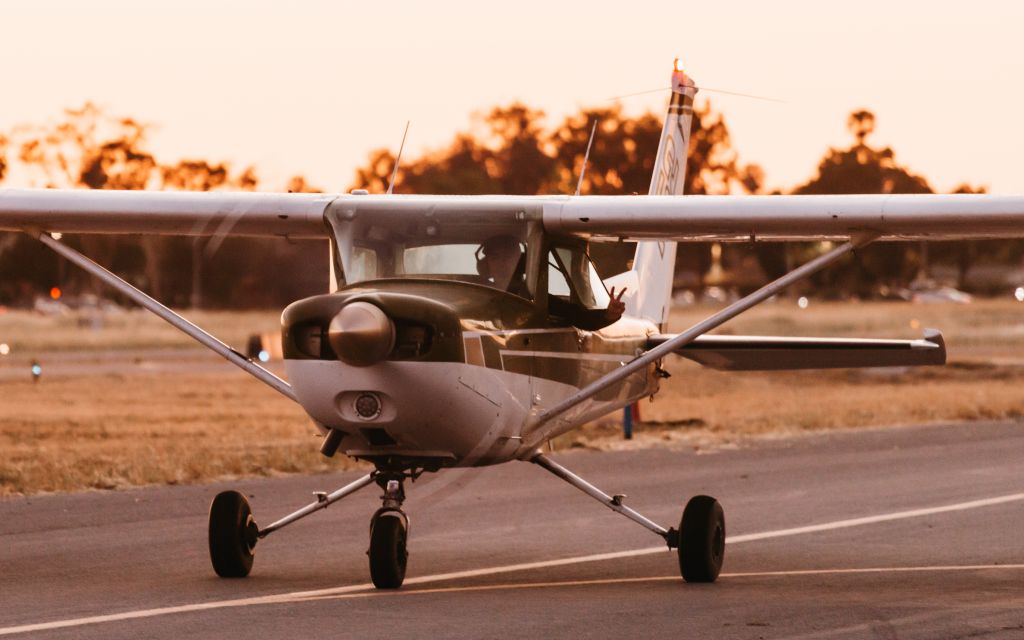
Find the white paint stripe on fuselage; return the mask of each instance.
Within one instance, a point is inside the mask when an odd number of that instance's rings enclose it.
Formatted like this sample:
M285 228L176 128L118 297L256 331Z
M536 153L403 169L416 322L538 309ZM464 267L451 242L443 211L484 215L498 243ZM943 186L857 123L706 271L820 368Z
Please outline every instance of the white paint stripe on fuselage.
M498 336L517 335L529 335L559 333L576 333L576 329L570 327L568 328L535 328L531 329L527 328L521 329L495 330L474 330L462 332L463 337Z
M93 624L124 621L175 614L208 611L213 609L282 604L325 597L356 593L373 589L371 583L323 589L293 592L259 597L197 603L22 625L0 628L0 636L83 626ZM733 544L843 529L867 525L993 506L1024 501L1024 492L951 504L835 521L813 525L728 537L727 543ZM409 586L570 565L643 556L666 552L666 546L646 548L461 571L408 578L404 584ZM735 574L736 576L769 575L773 572L753 574ZM971 565L978 568L988 568L987 565ZM854 569L833 571L858 571ZM774 572L781 574L795 572Z
M571 352L534 351L518 350L500 350L499 352L502 357L520 357L553 358L579 360L590 360L616 362L623 365L633 359L633 356L625 354L603 354Z

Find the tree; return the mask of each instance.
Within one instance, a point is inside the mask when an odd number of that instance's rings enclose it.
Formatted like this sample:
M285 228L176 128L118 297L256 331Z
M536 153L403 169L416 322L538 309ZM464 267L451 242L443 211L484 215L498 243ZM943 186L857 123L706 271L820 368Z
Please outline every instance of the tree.
M662 117L649 112L636 117L625 116L620 106L587 108L567 117L550 131L542 127L544 113L517 102L507 107L494 107L485 116L476 116L470 131L458 133L449 146L413 160L404 160L398 172L395 193L448 194L528 194L574 193L593 122L598 123L581 194L647 193L662 129ZM687 174L684 189L686 193L728 193L736 189L757 193L764 178L760 166L739 164L724 117L706 104L694 113ZM386 149L372 151L366 165L358 168L352 188L384 192L394 167L394 156ZM710 263L709 244L689 244L679 254L676 270L703 273ZM592 248L596 252L613 252L608 261L622 270L634 251L629 243Z
M873 113L863 109L852 112L848 118L847 127L854 139L853 145L844 149L830 148L819 163L816 176L793 191L797 194L882 194L901 193L920 194L933 192L926 179L913 173L897 163L894 152L890 147L872 148L867 139L874 130L876 120ZM832 269L814 275L814 281L825 288L868 296L873 295L877 286L891 287L906 286L917 273L920 262L920 253L916 247L900 243L880 243L867 246Z
M8 138L0 133L0 182L2 182L6 175L7 165L7 154Z
M158 298L172 305L231 304L242 306L287 304L296 294L326 291L327 249L312 254L307 244L299 247L272 240L235 239L215 236L209 240L147 235L137 237L79 235L64 240ZM17 126L8 137L0 137L0 159L6 158L5 147L15 148L22 172L34 186L104 189L164 189L207 191L221 189L254 190L260 182L252 166L234 174L228 164L192 158L162 165L146 147L147 126L133 119L112 116L90 102L78 109L66 109L56 123ZM68 269L62 260L21 235L8 235L0 243L0 279L10 283L31 283L28 289L19 285L6 285L0 295L7 301L30 297L33 291L48 290L57 282L68 291L100 291L101 285L76 269ZM289 190L314 190L300 175L289 180ZM298 272L297 278L281 279L279 273ZM204 271L203 265L212 261L215 268Z
M46 125L23 125L14 129L12 140L18 151L18 158L31 183L36 186L72 188L79 187L102 189L143 189L149 184L156 167L156 160L144 147L147 126L130 118L120 118L109 116L93 103L87 101L81 108L66 109L58 122ZM66 240L104 264L114 264L116 255L124 249L124 240L106 236L81 236ZM76 270L66 272L70 289L98 291L99 285ZM63 263L52 257L58 266L58 279L65 269ZM153 251L154 247L143 242L145 251Z

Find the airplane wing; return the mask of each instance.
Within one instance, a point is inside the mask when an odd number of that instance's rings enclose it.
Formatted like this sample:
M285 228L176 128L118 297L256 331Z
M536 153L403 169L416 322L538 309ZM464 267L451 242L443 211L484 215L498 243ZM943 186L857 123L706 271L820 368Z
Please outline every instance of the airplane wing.
M925 195L647 196L596 196L565 199L563 203L544 206L544 225L551 232L604 238L687 240L787 240L838 239L878 234L880 239L941 239L1024 236L1024 196L1000 196L984 194L930 194Z
M411 216L461 217L470 212L478 215L541 220L548 233L607 239L736 240L824 240L878 235L880 239L944 239L1024 236L1024 196L1000 196L984 194L927 195L745 196L444 196L221 192L179 192L88 190L0 189L0 230L35 230L77 233L144 233L186 235L218 235L328 237L324 216L331 209L343 214L398 212Z
M291 193L148 191L29 189L0 189L0 231L46 231L71 233L201 235L282 236L293 238L328 238L324 217L325 210L337 196L329 194Z
M926 330L923 339L905 340L715 335L702 335L673 352L678 355L714 369L734 371L745 371L939 365L946 362L946 350L944 340L938 331ZM649 349L668 341L673 335L657 334L647 340Z

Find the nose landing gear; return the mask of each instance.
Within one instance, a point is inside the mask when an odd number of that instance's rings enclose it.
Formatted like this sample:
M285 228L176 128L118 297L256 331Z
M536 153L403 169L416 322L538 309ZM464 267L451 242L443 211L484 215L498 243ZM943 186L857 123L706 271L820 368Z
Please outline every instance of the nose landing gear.
M370 545L367 552L372 582L378 589L394 589L400 587L405 577L408 555L406 546L409 529L409 517L400 509L405 497L402 477L388 479L383 474L376 479L384 490L383 505L372 517L370 527Z

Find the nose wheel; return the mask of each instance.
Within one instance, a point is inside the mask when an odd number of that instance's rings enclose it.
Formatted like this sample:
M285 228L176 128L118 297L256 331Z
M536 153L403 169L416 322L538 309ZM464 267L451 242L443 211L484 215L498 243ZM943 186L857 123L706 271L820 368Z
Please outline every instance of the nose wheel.
M370 527L370 545L368 551L370 574L374 586L380 589L396 589L402 585L406 571L408 555L406 546L409 528L409 519L401 509L401 505L404 500L404 491L401 478L397 479L381 479L380 484L384 487L383 506L372 517Z
M408 531L407 521L404 513L393 511L380 511L371 519L370 546L368 552L371 578L374 586L380 589L395 589L401 587L405 576L408 554L406 547Z

